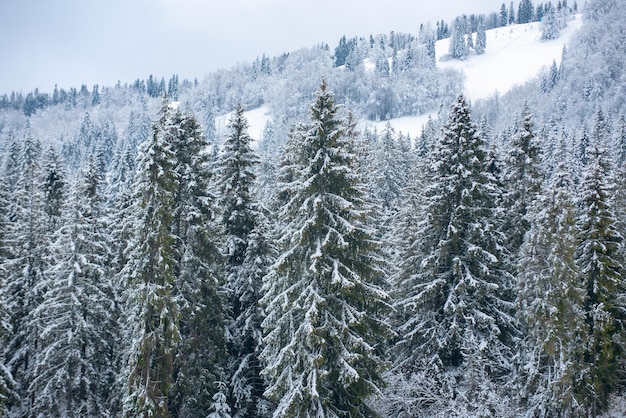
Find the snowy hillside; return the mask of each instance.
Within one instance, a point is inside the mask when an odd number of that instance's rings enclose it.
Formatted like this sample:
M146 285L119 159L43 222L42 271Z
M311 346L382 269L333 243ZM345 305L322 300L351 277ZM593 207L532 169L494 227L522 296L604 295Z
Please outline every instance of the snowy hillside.
M467 60L440 60L448 53L449 39L444 39L436 42L437 65L441 68L450 68L462 71L466 76L464 93L472 101L488 97L497 93L502 95L515 85L523 83L535 76L541 69L550 65L553 60L560 62L563 46L567 44L582 24L581 14L577 14L562 31L559 39L548 41L541 41L541 24L537 22L498 28L487 31L487 49L483 55L472 54ZM418 116L392 119L391 124L397 132L407 133L413 138L419 135L429 116L436 117L436 109L434 112ZM267 105L244 113L249 123L249 135L256 140L260 139L266 123L273 118ZM231 113L219 116L216 120L217 132L222 135L226 133L226 127ZM363 122L361 128L375 128L380 132L388 122Z
M448 53L449 38L436 42L436 51L439 68L451 68L463 71L466 75L465 94L473 101L491 96L496 92L503 94L516 84L522 83L535 76L542 67L550 65L554 59L558 64L560 60L563 46L567 44L573 35L582 25L581 14L574 15L574 19L568 22L568 26L561 31L561 35L558 39L549 41L541 41L541 23L537 22L498 28L487 31L487 49L483 55L471 55L469 59L464 61L454 60L439 62L440 58Z
M486 31L487 37L487 48L484 54L480 55L473 54L465 61L453 60L441 61L442 57L449 53L449 39L437 40L436 47L437 65L441 68L453 68L461 71L466 75L464 94L472 101L489 97L496 93L503 94L517 84L521 84L537 75L541 69L550 65L554 59L559 64L563 48L582 25L582 18L580 14L573 16L573 20L569 21L567 27L563 29L558 39L549 41L541 41L541 24L537 22L503 27ZM391 120L391 124L397 132L407 133L413 138L419 135L429 116L436 117L436 110L432 113L413 117L404 117ZM375 126L379 132L387 122L378 123L369 123L368 126Z

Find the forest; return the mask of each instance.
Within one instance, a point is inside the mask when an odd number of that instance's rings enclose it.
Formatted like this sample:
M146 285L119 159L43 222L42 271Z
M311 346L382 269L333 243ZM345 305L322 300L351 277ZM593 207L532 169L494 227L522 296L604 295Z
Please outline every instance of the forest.
M320 417L617 417L626 415L626 104L626 9L624 0L589 0L583 5L520 0L488 15L460 16L451 23L423 24L416 35L399 32L340 39L336 48L323 44L273 57L264 56L207 75L202 81L153 76L130 83L0 95L0 417L205 417L209 418ZM543 41L554 39L572 16L580 12L585 22L559 61L510 91L471 103L463 92L463 74L437 67L434 42L450 38L449 61L489 52L485 30L540 21ZM395 130L392 118L434 113L415 138ZM245 112L264 106L272 113L259 138L252 138ZM388 121L383 130L370 129L362 121ZM227 125L220 129L215 119L228 113Z

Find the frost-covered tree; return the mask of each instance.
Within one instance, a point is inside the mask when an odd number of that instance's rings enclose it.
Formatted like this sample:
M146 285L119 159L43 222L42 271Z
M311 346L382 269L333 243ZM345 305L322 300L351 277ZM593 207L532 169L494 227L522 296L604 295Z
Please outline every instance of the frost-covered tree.
M419 227L420 233L404 246L414 252L413 263L406 263L400 272L402 294L397 303L401 323L399 330L401 337L397 347L396 369L422 383L417 393L405 400L402 407L406 413L429 407L434 415L465 416L497 415L505 407L498 395L500 387L510 378L513 343L517 334L513 311L514 290L511 276L505 268L504 236L498 228L501 215L497 206L500 192L495 179L489 170L484 142L471 118L469 105L463 96L458 96L440 137L431 154L430 182L425 192L425 219Z
M281 192L288 200L280 215L282 229L279 241L279 257L264 281L264 295L262 299L267 315L263 323L265 346L261 356L266 365L262 373L269 382L265 395L278 403L273 417L370 417L375 415L365 401L369 395L377 394L382 383L381 374L385 367L383 357L384 339L390 335L390 329L385 320L388 304L388 296L382 287L386 281L376 255L378 245L370 228L370 215L365 207L363 186L355 168L354 139L346 135L332 94L323 80L310 108L310 124L299 126L290 139L291 157L281 169L285 179L291 179L281 185Z
M476 34L475 51L478 54L482 54L485 52L487 43L486 30L483 17L481 17L478 22L477 30Z
M265 389L264 381L260 374L262 367L259 357L261 350L263 333L261 327L263 312L259 302L261 296L262 278L267 272L269 254L264 254L268 249L267 227L263 228L262 212L253 195L256 179L254 168L259 161L251 147L251 139L247 132L248 125L242 107L238 105L228 124L229 132L218 162L221 221L225 236L225 254L230 307L232 318L229 328L229 366L231 393L231 412L233 417L262 417L268 415L269 407L263 396Z
M541 22L541 40L551 40L556 39L560 37L561 23L557 16L557 12L555 8L550 1L545 6L543 18Z
M127 319L126 327L130 344L126 369L123 373L127 387L123 403L124 415L129 417L144 416L166 417L171 415L169 403L174 383L174 360L180 337L178 305L174 295L175 277L175 236L172 231L174 198L178 185L178 179L174 172L175 156L170 137L171 130L168 104L165 100L158 119L154 126L151 138L141 146L137 178L135 184L136 199L135 208L135 235L131 245L129 260L121 273L127 287L125 292Z
M508 247L512 256L516 257L525 235L530 228L530 221L527 217L527 213L541 189L544 177L541 167L543 154L535 130L533 118L528 107L525 105L521 113L519 125L511 138L507 160L505 166L504 182L506 189L504 204L507 210L504 228L508 238Z
M43 208L46 218L46 231L49 235L57 230L65 201L67 197L66 177L67 175L64 165L60 157L54 148L50 147L43 157L42 165L42 176L44 193L43 200L44 207Z
M526 236L520 251L518 279L518 316L525 333L520 345L520 396L527 406L530 416L578 416L584 413L578 400L576 383L580 374L580 361L587 332L583 306L585 291L582 287L580 272L576 264L575 253L578 242L578 232L576 222L576 210L573 199L573 182L564 162L560 162L547 189L533 201L532 226Z
M584 342L582 381L579 391L580 402L584 405L587 414L594 417L607 407L610 394L617 390L619 363L624 354L624 306L620 296L625 292L623 277L624 268L621 257L621 237L615 227L615 217L609 196L611 192L608 184L607 169L604 153L595 145L581 185L579 226L580 232L577 257L577 263L581 272L582 282L585 292L583 305L588 334Z
M10 317L7 308L9 302L5 293L7 288L6 277L5 264L8 254L7 243L7 239L9 223L9 188L7 183L4 178L0 178L0 345L5 348L11 336L11 325L9 321ZM4 363L4 352L0 352L0 417L6 416L7 411L6 405L11 397L14 396L15 383L9 370Z
M226 379L224 370L225 352L225 318L220 267L222 260L218 248L219 233L215 221L215 198L211 185L212 169L209 145L195 117L170 108L166 117L165 135L173 150L172 171L177 181L177 187L173 195L171 232L175 238L173 245L174 263L174 294L180 315L178 323L180 338L173 364L175 386L170 401L171 414L180 417L194 417L205 413L211 406L219 384Z
M452 58L457 59L466 59L469 53L469 49L468 45L466 41L466 34L467 30L464 21L460 18L457 17L454 22L452 28L452 32L450 38L449 53Z
M115 373L113 365L116 312L109 274L110 244L104 217L101 190L102 182L92 159L79 178L67 209L64 213L63 226L56 231L50 257L50 266L45 273L45 279L36 286L43 296L42 301L32 313L32 320L40 331L37 351L34 361L35 374L29 388L33 401L31 416L51 415L68 417L103 416L108 414L106 402Z
M19 176L16 181L9 208L11 221L6 235L6 246L8 253L3 267L6 280L5 295L6 308L9 313L9 322L12 330L8 344L3 347L5 362L17 384L16 389L19 399L10 405L12 412L18 415L28 415L33 401L28 389L34 375L34 355L38 348L39 332L32 320L32 314L40 302L42 296L38 289L38 284L43 280L46 263L45 257L48 249L43 207L43 188L41 184L40 167L41 146L38 140L34 139L27 124L25 135L20 148L19 167Z

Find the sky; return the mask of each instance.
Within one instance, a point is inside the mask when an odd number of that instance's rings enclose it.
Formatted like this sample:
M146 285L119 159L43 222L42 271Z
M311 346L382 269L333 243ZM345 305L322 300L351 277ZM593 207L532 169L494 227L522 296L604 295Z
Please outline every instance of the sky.
M249 62L262 55L273 56L326 42L332 51L342 36L367 36L392 31L417 34L420 23L434 23L442 19L448 22L458 15L499 11L503 0L221 0L0 0L0 95L16 91L27 93L37 88L43 92L51 92L55 85L64 88L99 85L111 86L118 82L127 83L153 75L159 78L177 74L179 79L202 80L205 75L220 68L230 68L240 62Z

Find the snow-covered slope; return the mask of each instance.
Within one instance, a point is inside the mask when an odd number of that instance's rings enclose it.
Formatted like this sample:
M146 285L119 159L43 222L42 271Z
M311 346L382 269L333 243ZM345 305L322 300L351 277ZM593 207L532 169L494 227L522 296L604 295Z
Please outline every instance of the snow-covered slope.
M449 39L439 40L436 44L437 65L441 68L453 68L462 71L466 76L464 94L472 101L489 97L496 93L503 94L517 84L522 84L537 75L541 69L550 65L553 60L560 62L563 48L582 25L581 14L573 16L557 40L541 41L541 27L539 22L517 25L512 25L487 31L487 47L485 53L480 55L471 54L465 61L453 60L441 61L441 57L447 55L449 50ZM390 121L396 132L408 133L413 139L419 135L429 116L435 117L436 111L431 114L394 119ZM384 128L386 122L366 124L379 130Z
M467 78L465 84L465 93L471 100L475 100L492 96L496 91L503 94L516 84L523 83L536 75L545 66L549 66L554 59L559 63L561 57L563 45L567 44L572 36L581 26L582 20L580 15L576 15L561 32L559 39L548 41L541 41L541 24L537 22L519 25L513 25L487 31L487 49L483 55L472 55L465 61L454 60L444 61L438 61L438 66L442 68L453 68L463 71ZM448 53L449 47L449 38L436 42L436 55L438 59Z
M485 53L481 55L471 54L465 61L453 60L442 61L441 58L448 54L449 39L440 40L436 44L437 65L441 68L453 68L462 71L466 76L464 92L471 101L491 96L495 93L504 94L516 84L521 84L537 75L542 68L550 65L553 60L560 62L563 46L567 44L573 35L582 25L581 15L575 15L561 32L561 36L557 40L541 41L541 28L539 22L517 25L512 25L487 31L487 47ZM435 117L436 110L429 114L394 119L390 121L396 132L408 133L413 139L419 135L429 116ZM260 139L267 121L272 120L269 107L264 106L244 113L249 122L249 135L256 140ZM216 121L218 134L224 136L227 132L227 124L231 113L217 117ZM382 122L363 122L360 129L375 128L380 132L388 122Z

